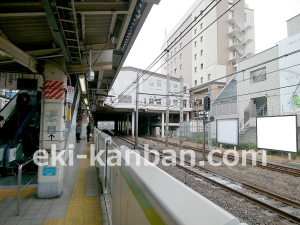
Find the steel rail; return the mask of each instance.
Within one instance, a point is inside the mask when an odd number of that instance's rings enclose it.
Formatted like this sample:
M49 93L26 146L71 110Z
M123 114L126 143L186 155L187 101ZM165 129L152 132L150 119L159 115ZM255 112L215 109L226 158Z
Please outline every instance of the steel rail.
M244 198L255 203L256 204L268 210L270 210L283 217L289 220L300 224L300 218L290 213L286 212L275 206L269 204L249 195L245 194L242 192L238 191L238 189L234 189L227 186L212 179L187 168L176 163L176 166L188 172L189 173L202 178L208 181L216 186L218 186ZM283 197L266 191L248 184L234 180L234 179L224 175L220 175L203 168L199 166L195 165L194 168L201 170L212 175L216 177L222 178L222 179L231 181L233 183L241 185L241 187L273 199L277 201L288 205L294 207L300 207L300 203ZM127 139L123 137L116 137L130 144L135 145L132 141ZM171 156L166 154L161 153L160 157L167 156ZM144 150L141 146L144 144L140 144L140 149ZM189 164L191 163L185 160L185 163ZM176 158L177 162L180 159Z

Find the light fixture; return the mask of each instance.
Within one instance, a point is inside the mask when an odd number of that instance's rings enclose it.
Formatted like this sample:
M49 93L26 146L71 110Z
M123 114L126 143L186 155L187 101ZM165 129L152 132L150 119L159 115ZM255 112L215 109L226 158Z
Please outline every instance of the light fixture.
M5 56L6 55L4 51L0 50L0 54L1 56Z
M92 55L93 51L91 49L89 52L89 59L90 57L89 62L89 68L90 66L88 74L86 75L88 75L87 78L88 81L93 81L94 79L94 71L92 71Z
M89 106L87 106L87 110L89 111Z
M86 105L88 105L88 101L87 98L84 98L84 101Z
M86 94L87 93L86 90L86 85L85 76L84 75L80 75L79 78L79 80L81 88L82 94Z

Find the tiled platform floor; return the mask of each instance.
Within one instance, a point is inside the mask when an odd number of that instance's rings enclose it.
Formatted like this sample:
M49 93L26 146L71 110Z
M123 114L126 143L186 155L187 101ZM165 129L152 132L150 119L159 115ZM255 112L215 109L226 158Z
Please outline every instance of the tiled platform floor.
M91 225L102 224L102 217L101 213L99 191L97 179L96 167L90 167L89 158L81 160L74 156L74 166L65 169L64 183L63 192L60 198L50 199L37 199L36 194L37 189L36 185L32 185L22 191L22 195L21 216L16 216L17 204L17 191L15 186L4 186L0 187L0 225L22 225L33 224L37 225L41 224L48 225L69 225L67 224L78 225L84 224ZM90 147L84 140L81 144L77 144L76 148L75 155L82 154L88 155Z

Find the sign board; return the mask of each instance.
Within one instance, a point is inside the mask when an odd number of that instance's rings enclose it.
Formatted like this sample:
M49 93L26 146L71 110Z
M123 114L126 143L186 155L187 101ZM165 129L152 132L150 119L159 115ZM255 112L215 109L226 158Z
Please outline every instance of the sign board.
M5 72L1 73L0 78L0 89L6 89L17 90L17 88L18 74L16 73L3 73Z
M64 81L50 80L46 80L45 85L45 95L46 99L59 100L64 100L65 98L65 87L66 85Z
M96 104L92 103L91 103L90 107L92 112L96 112Z
M56 130L56 126L48 126L47 129L47 133L50 134L55 134Z
M84 121L88 120L88 117L87 116L83 116L82 119Z
M72 110L71 108L68 108L67 113L67 120L71 121L72 117L72 112L71 114Z
M11 162L15 160L16 158L16 148L11 148L13 149L9 149L9 162Z
M260 149L274 150L287 152L291 152L295 153L298 151L297 146L297 115L291 116L257 117L257 147Z
M237 146L239 145L239 119L235 118L236 119L220 119L216 120L216 125L217 131L216 133L217 143L230 145Z
M73 103L74 95L74 87L70 86L68 86L67 89L67 100L65 100L69 103Z
M44 175L42 176L56 176L56 167L44 167L43 170L42 174Z

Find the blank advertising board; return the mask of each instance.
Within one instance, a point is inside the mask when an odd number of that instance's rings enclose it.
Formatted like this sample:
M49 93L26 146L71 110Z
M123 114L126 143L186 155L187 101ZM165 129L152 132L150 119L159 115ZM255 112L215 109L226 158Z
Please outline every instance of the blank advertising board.
M294 153L298 151L297 140L297 115L287 116L265 117L257 117L257 147L260 149L274 150L286 152L294 152Z
M233 119L220 119L216 120L216 131L217 129L216 135L217 139L217 143L230 145L237 146L239 145L239 119L235 118Z

